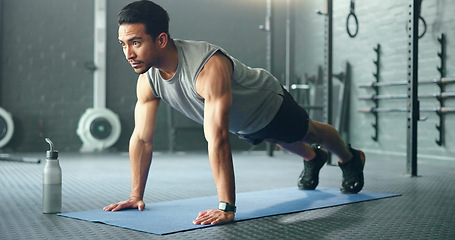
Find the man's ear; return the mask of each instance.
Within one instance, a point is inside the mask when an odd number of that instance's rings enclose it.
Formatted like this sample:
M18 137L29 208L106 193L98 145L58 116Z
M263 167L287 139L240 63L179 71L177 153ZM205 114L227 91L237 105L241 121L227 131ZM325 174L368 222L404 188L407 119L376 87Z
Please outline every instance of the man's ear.
M160 48L165 48L167 46L169 38L168 40L168 34L167 34L163 32L164 33L159 34L156 38L155 42L157 43Z

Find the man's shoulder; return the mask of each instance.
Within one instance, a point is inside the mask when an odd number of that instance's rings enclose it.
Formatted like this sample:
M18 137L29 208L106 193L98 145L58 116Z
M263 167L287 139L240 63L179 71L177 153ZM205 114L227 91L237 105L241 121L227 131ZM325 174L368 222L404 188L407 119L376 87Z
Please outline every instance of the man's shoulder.
M206 41L196 40L191 40L185 39L187 40L181 39L173 39L174 43L177 45L181 46L185 45L186 46L192 46L205 45L210 44L210 43Z
M179 48L185 53L189 53L193 55L196 54L200 54L204 52L212 52L217 50L220 49L219 47L206 41L188 40L174 39L174 41L175 45Z
M143 74L140 74L137 81L137 94L138 100L140 100L144 102L152 101L157 99L157 95L156 94L150 86L149 78L146 73Z

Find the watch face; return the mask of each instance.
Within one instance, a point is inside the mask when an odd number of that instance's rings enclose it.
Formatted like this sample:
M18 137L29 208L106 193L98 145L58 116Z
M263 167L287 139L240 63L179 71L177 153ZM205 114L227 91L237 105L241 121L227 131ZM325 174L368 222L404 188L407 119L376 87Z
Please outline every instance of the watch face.
M227 206L227 203L223 202L220 202L219 205L219 209L222 210L226 210Z

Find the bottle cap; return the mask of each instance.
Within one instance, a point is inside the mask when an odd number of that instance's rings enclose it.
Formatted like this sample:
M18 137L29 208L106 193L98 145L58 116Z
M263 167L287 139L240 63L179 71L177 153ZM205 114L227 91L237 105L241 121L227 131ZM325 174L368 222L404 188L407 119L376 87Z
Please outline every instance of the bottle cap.
M52 141L48 138L45 139L45 140L50 146L50 150L46 152L46 158L49 159L57 159L58 157L58 151L54 149L54 145Z

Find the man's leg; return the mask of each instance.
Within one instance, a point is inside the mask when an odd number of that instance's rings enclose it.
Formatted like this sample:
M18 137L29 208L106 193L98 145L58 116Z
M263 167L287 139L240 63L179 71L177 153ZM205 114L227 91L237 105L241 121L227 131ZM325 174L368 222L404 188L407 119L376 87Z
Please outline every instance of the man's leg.
M313 159L316 155L315 150L308 144L317 144L322 146L329 151L338 156L340 163L347 162L352 159L353 156L344 142L336 129L330 125L314 121L310 119L307 133L304 138L300 141L292 143L278 142L280 141L275 142L278 146L288 151L298 155L308 161Z
M289 143L281 142L276 142L276 145L290 152L300 156L306 160L308 161L313 159L317 155L316 154L312 147L306 143L302 142Z
M342 139L338 131L331 125L315 121L310 119L309 122L308 131L303 140L303 142L311 144L317 144L322 146L329 151L334 154L338 156L340 164L341 163L347 162L351 160L353 156L346 144Z

